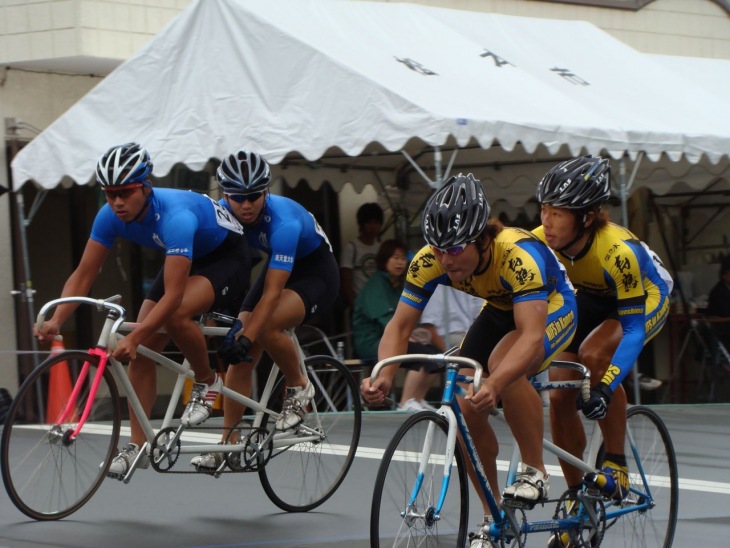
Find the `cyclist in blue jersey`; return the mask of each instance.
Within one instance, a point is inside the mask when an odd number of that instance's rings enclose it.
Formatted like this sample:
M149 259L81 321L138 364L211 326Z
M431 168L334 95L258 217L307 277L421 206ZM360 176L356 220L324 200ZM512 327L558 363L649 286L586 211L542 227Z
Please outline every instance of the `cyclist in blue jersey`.
M536 194L541 207L542 226L532 231L555 251L577 291L578 323L575 339L559 359L578 360L591 370L593 387L587 402L578 397L578 407L587 418L599 421L605 442L602 472L594 480L607 496L620 500L628 494L628 470L624 448L627 398L621 382L630 372L644 345L660 331L668 315L671 278L656 255L628 229L609 222L607 213L600 208L611 196L611 174L609 161L600 157L584 156L563 162L550 169L540 182ZM585 432L577 412L574 394L564 390L557 390L550 393L550 407L552 434L555 443L580 458L586 446ZM583 472L560 461L569 490L579 490L583 483ZM571 375L566 369L551 370L551 380L563 380ZM551 545L562 546L560 539L554 538Z
M81 261L64 285L61 297L88 294L116 238L121 237L140 245L165 252L165 261L140 309L137 327L118 343L111 356L122 362L129 362L129 377L148 417L156 396L156 369L153 362L137 353L137 346L141 344L160 352L171 337L196 373L190 402L183 413L182 424L192 427L208 418L214 400L222 386L222 379L210 369L205 338L193 318L214 308L224 307L245 293L249 287L251 264L250 252L240 224L229 212L207 196L181 190L152 188L149 178L153 165L147 151L135 142L109 148L97 164L96 177L108 202L98 211ZM124 477L146 439L134 414L130 411L131 441L113 460L109 472L112 477ZM42 342L53 340L77 305L69 304L57 307L54 314L36 334ZM142 469L149 466L148 455L143 452L140 462ZM156 333L163 326L167 333Z
M487 419L490 410L502 402L507 421L521 452L522 464L516 480L502 495L532 505L548 498L549 482L542 455L543 422L541 398L531 385L529 377L547 368L551 360L568 345L574 333L575 299L565 273L550 249L527 231L503 226L497 221L489 219L490 209L480 182L470 174L452 177L428 200L421 224L427 245L417 252L410 264L406 284L393 317L387 325L378 350L379 359L405 354L409 336L438 285L446 285L485 299L486 303L470 327L461 345L460 354L485 365L485 377L479 390L458 400L471 432L475 432L474 443L495 498L500 501L497 467L498 441ZM368 404L379 404L389 395L397 365L384 368L372 385L369 378L363 380L360 391ZM481 529L472 539L472 546L483 546L487 541ZM482 499L486 515L490 512Z
M323 312L332 305L339 291L339 271L329 241L311 213L292 199L270 194L271 173L268 164L256 153L241 150L224 158L216 174L223 196L221 201L243 225L250 246L268 254L268 262L243 302L239 316L219 350L220 355L230 366L226 378L226 385L242 394L250 393L252 370L265 350L281 370L286 380L287 394L280 419L276 423L276 430L293 429L302 421L315 390L300 368L298 355L293 342L284 330L300 325L316 312ZM244 406L224 398L224 426L229 430L240 420ZM201 471L217 468L224 461L221 453L208 453L194 457L191 464Z

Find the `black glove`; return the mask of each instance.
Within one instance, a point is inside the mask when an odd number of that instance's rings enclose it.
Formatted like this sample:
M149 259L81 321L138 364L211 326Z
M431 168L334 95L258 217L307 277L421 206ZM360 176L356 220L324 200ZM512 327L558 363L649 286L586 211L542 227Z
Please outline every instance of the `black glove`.
M590 390L590 396L587 401L583 401L581 394L578 398L577 407L582 411L586 418L593 420L600 420L605 418L612 396L612 392L609 386L602 382Z
M246 361L251 361L249 354L250 349L253 343L246 336L241 336L236 341L235 337L242 327L242 321L236 320L231 328L224 338L221 346L218 351L218 355L223 359L226 364L231 364L240 363Z

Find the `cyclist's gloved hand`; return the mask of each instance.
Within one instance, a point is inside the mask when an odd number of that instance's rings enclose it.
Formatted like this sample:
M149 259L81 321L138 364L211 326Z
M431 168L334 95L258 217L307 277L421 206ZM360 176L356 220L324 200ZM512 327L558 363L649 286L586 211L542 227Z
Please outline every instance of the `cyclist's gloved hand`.
M235 341L235 338L239 331L241 331L243 325L240 319L236 319L232 325L228 332L225 336L222 343L221 348L232 345Z
M241 330L242 324L241 320L236 320L231 328L224 338L223 342L218 351L218 355L228 364L240 363L246 361L251 361L249 354L250 349L253 344L251 340L244 336L235 339L236 334Z
M600 420L605 418L612 396L612 392L609 386L602 382L590 390L590 398L584 402L580 394L578 398L577 406L589 420Z

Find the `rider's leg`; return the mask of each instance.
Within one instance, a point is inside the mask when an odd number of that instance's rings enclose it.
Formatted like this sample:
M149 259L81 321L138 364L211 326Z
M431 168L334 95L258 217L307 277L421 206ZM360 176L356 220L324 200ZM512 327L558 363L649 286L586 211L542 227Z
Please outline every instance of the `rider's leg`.
M553 441L560 447L582 460L586 444L586 437L576 405L577 394L572 390L553 390L551 394L550 416ZM571 361L579 361L590 370L593 386L601 380L622 337L622 330L618 320L608 319L597 326L580 344L579 355L568 353L561 354L559 358ZM624 450L626 399L624 390L620 387L615 394L616 400L612 399L606 419L599 421L606 445L606 452L610 453L623 454ZM561 461L560 462L568 487L575 487L582 484L583 472ZM567 370L551 370L551 380L559 380L573 378ZM617 432L609 432L606 426L617 429Z
M283 289L278 306L266 323L264 330L258 335L258 340L266 351L281 370L285 378L288 387L306 387L308 380L301 370L299 357L295 346L291 338L284 330L300 325L305 319L305 308L303 300L295 291L288 289Z
M215 300L214 290L210 280L202 276L189 276L181 304L165 324L165 328L172 337L176 345L188 361L195 374L195 382L204 383L210 385L215 381L215 374L210 366L206 339L197 322L196 317L210 310Z
M154 362L138 353L136 358L130 362L128 370L129 379L138 397L147 417L149 417L157 395L157 370ZM130 441L140 446L147 440L140 424L132 410L130 405L129 409L131 434ZM169 339L169 335L161 334L155 334L144 341L144 345L154 351L159 352L163 350ZM157 303L146 298L142 304L138 318L138 322L142 322Z
M459 397L459 404L470 432L478 455L483 467L490 488L498 505L501 504L501 491L498 478L497 467L497 458L499 447L497 437L486 416L475 411L471 405ZM475 487L475 491L479 494L485 514L491 514L470 460L467 459L467 471L472 483ZM465 375L471 375L474 371L470 369L460 372ZM459 440L465 452L466 449L460 436Z
M536 373L543 359L542 352L538 355L534 358L531 370L505 387L501 396L505 417L512 433L520 450L522 462L538 470L547 477L543 459L543 448L542 444L544 432L543 410L541 398L527 378ZM513 346L518 336L517 331L511 331L498 343L489 358L489 369L491 374L498 370L506 355Z
M252 361L248 363L231 364L226 373L225 383L226 387L244 396L251 397L253 372L261 354L259 351ZM226 440L230 431L241 419L245 410L246 406L230 398L223 398L224 426L224 430L222 440Z
M591 372L592 385L594 386L601 381L620 342L623 334L621 326L618 320L608 319L598 326L581 345L579 351L579 359ZM614 454L623 455L626 431L627 396L623 388L620 384L613 394L605 419L598 422L603 435L605 452Z
M543 459L543 449L542 442L544 435L543 413L542 400L527 378L523 377L518 379L505 388L502 394L502 402L506 420L520 450L522 462L534 468L547 475Z
M586 444L586 435L576 407L576 401L577 395L575 390L559 389L550 391L550 418L552 437L555 444L576 457L582 459ZM561 460L560 465L564 475L568 487L576 487L582 485L583 472ZM575 374L568 370L560 369L550 369L550 381L570 380L575 378ZM567 361L578 361L577 354L565 352L559 355L556 359Z

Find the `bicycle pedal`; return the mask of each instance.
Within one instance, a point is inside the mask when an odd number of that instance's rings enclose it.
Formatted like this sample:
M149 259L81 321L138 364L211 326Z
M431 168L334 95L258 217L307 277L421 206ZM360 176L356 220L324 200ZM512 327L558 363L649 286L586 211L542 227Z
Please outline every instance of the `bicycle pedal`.
M537 503L538 502L531 502L525 501L521 499L511 498L504 498L502 502L502 506L513 509L528 510L532 510Z
M214 477L220 477L220 472L216 469L194 466L194 469L196 473L208 475Z

